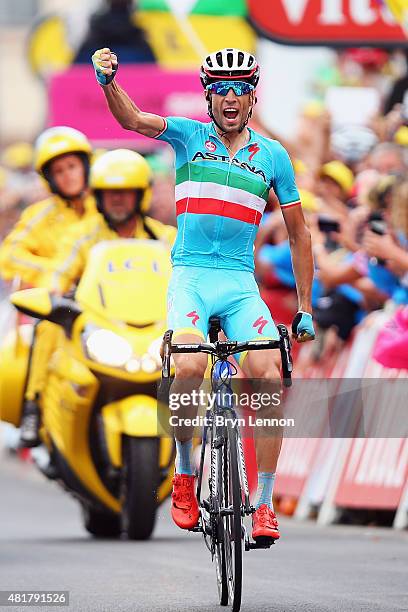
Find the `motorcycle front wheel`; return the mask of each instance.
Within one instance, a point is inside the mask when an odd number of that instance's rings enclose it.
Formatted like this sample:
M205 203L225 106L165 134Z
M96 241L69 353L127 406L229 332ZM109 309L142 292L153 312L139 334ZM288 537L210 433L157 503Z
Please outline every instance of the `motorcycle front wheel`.
M122 515L122 529L130 540L147 540L151 535L154 528L158 503L157 495L159 483L159 448L160 440L156 438L143 438L124 436L123 441L123 461L121 487Z

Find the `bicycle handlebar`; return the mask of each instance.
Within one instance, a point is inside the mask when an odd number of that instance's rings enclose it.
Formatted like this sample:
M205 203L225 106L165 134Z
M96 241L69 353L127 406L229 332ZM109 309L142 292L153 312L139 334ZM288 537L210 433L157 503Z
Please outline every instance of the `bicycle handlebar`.
M280 341L270 340L263 341L249 341L239 343L235 341L218 341L214 343L188 344L171 344L171 353L196 353L201 352L211 354L217 357L226 357L242 351L251 350L274 349L280 348Z
M292 383L291 376L293 368L293 364L291 354L291 344L287 328L283 325L279 323L278 328L280 338L277 340L259 340L242 342L230 341L218 341L210 343L186 344L171 343L173 331L169 330L164 334L163 341L163 351L162 356L163 366L162 373L164 378L170 378L170 357L172 353L206 353L225 360L230 356L243 351L277 349L279 349L281 354L283 381L285 387L290 387Z

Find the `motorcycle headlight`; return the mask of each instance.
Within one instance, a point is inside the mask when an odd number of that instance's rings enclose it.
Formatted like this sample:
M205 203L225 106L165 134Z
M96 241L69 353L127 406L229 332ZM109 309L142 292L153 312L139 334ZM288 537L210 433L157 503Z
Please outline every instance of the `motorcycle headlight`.
M86 350L90 358L101 364L113 367L122 367L131 359L133 352L131 344L124 338L109 330L103 329L97 329L87 334L85 341Z

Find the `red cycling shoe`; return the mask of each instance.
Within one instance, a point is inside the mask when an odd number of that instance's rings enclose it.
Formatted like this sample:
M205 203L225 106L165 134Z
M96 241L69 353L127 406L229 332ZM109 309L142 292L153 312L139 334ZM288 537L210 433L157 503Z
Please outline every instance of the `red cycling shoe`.
M266 537L275 540L279 539L280 535L278 526L278 522L275 514L266 504L262 504L255 512L252 516L252 523L253 527L252 532L252 538L255 540L260 537Z
M173 487L171 513L173 520L181 529L191 529L197 525L199 517L199 510L194 488L194 483L195 477L191 475L181 474L175 474L173 480Z

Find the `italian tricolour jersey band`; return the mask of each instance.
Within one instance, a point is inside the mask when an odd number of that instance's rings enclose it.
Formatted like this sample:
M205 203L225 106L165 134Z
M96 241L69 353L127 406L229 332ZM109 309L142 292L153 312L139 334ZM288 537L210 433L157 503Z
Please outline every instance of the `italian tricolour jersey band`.
M176 201L189 197L191 198L216 199L239 204L248 208L255 210L263 214L266 204L264 199L256 195L243 190L232 187L226 185L222 186L218 184L210 182L200 183L192 181L186 181L176 186L175 191Z

